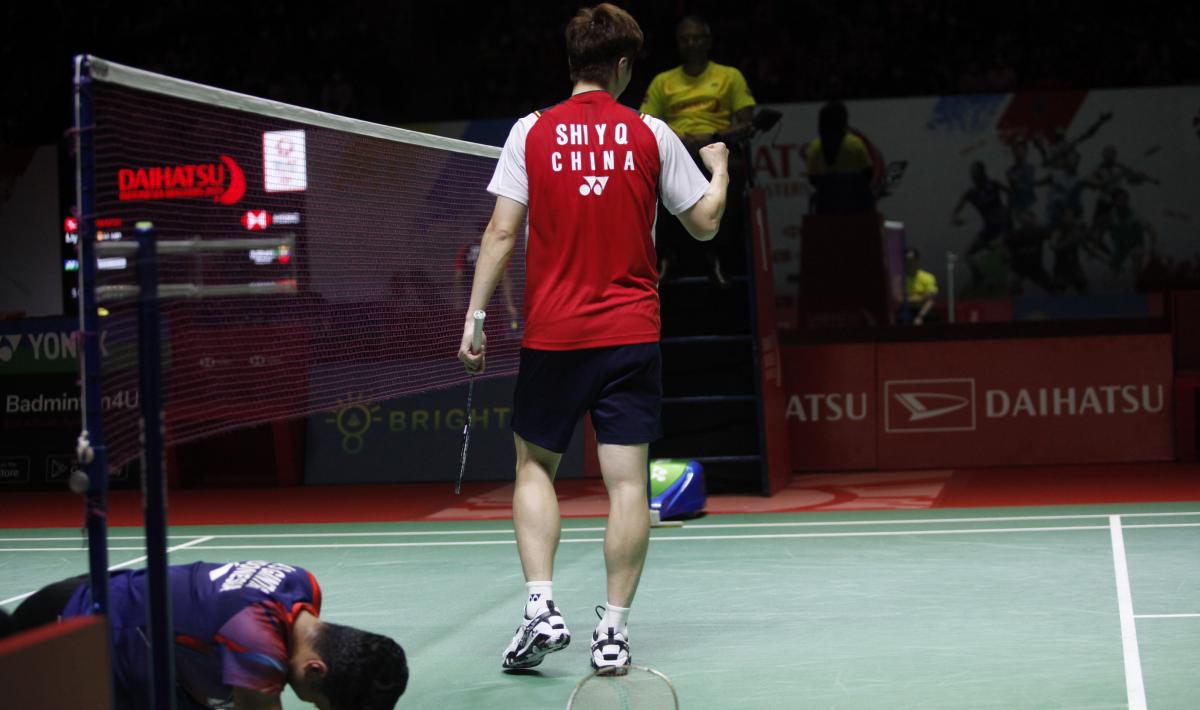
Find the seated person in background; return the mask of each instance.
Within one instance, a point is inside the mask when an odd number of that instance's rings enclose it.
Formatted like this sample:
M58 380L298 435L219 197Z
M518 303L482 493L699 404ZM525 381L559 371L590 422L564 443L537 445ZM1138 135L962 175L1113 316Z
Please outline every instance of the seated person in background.
M931 273L920 268L920 251L914 248L908 248L905 252L905 270L906 304L912 324L917 326L925 324L934 305L938 291L936 279Z
M875 211L875 198L872 186L876 170L869 147L863 139L849 128L848 110L843 103L835 101L825 104L820 110L818 120L818 137L807 145L806 160L809 179L814 189L810 210L817 214L869 214Z
M311 572L279 562L261 562L199 563L172 566L168 569L175 643L176 706L181 710L217 708L280 710L283 686L289 683L297 697L324 710L391 710L405 689L409 674L403 649L391 638L319 620L321 591ZM144 709L150 707L150 648L147 635L146 570L123 570L111 573L109 611L112 628L112 671L117 710ZM27 599L12 615L12 631L23 631L63 619L91 614L90 582L85 575L50 584Z
M737 68L708 60L713 40L710 27L702 18L693 15L682 18L677 27L676 38L682 65L658 74L652 79L640 108L641 112L663 120L680 137L696 164L704 170L698 151L711 143L726 142L731 144L729 165L730 177L729 197L721 231L715 239L700 244L713 282L722 289L728 285L719 251L737 260L741 246L738 236L743 229L742 188L748 166L743 165L742 152L733 148L734 144L749 139L756 102L743 75ZM694 241L671 215L665 214L660 205L656 242L659 254L660 281L686 249L694 249Z

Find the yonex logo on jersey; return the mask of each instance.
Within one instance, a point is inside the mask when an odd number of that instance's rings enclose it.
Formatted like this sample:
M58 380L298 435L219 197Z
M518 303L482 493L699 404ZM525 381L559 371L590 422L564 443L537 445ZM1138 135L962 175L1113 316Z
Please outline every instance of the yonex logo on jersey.
M608 176L584 176L585 183L579 186L579 191L581 195L586 196L590 193L600 195L603 191L609 178Z

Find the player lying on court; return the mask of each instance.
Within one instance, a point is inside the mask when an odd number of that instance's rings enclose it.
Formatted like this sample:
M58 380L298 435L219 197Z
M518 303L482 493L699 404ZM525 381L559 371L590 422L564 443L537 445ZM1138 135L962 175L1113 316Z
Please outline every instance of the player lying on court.
M175 645L176 704L178 709L217 708L280 710L283 685L290 684L297 697L324 710L391 710L406 687L408 674L404 650L391 638L319 620L321 590L311 572L283 563L255 561L220 564L200 562L169 567ZM150 689L145 570L124 570L111 573L109 605L113 644L112 668L117 710L149 708ZM13 632L91 613L91 587L87 577L78 577L51 584L28 598L12 615Z
M610 504L604 544L608 603L597 608L602 618L592 634L591 662L596 668L630 664L628 615L643 569L649 538L648 443L660 437L661 382L660 317L654 223L658 198L697 241L715 237L724 212L728 182L728 149L720 142L703 147L699 155L713 176L706 180L681 141L664 122L616 103L632 77L632 65L644 38L634 18L608 3L581 10L565 28L573 94L561 104L519 119L509 135L488 189L497 201L482 241L458 357L470 373L483 371L487 346L473 348L473 312L487 308L528 216L526 248L525 325L512 417L517 462L512 518L528 593L522 621L501 660L504 669L530 668L569 644L570 635L552 590L553 564L562 529L554 483L555 473L580 417L590 411L598 442L598 457Z

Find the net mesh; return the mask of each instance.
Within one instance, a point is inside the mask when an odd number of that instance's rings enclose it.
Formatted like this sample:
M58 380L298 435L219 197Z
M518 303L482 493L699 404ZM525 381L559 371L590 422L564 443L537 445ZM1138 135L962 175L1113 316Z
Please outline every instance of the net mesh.
M456 358L479 240L495 201L486 191L496 159L306 123L300 110L295 120L94 80L86 88L92 101L94 161L94 223L98 242L130 241L137 221L152 221L160 240L262 239L261 246L181 255L162 254L158 261L160 284L295 286L290 293L162 300L163 387L167 444L181 443L244 426L394 398L461 383L466 377ZM127 300L100 303L109 312L102 320L104 424L111 466L120 466L138 456L137 303ZM523 254L519 248L488 312L489 376L515 373L519 345L518 317L523 286ZM99 293L136 283L135 258L100 254Z

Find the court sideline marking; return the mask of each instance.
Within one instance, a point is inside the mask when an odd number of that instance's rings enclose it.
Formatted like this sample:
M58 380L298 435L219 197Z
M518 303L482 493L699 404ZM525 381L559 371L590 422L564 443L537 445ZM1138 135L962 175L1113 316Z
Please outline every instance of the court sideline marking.
M1110 525L1067 525L1062 526L998 528L868 531L720 535L654 535L651 539L655 543L675 542L774 539L799 539L952 535L968 535L994 533L1056 532L1073 531L1109 531ZM196 549L207 550L273 550L296 549L351 549L425 547L461 547L517 544L515 539L495 540L343 543L208 545ZM24 548L0 548L0 553L11 552L31 553L46 552L86 552L83 548L43 547ZM1156 528L1200 528L1198 522L1125 525L1129 529ZM603 542L603 538L566 538L561 539L560 544ZM109 547L113 551L132 551L144 549L141 547ZM192 542L186 546L198 545L202 540L217 539L216 534ZM241 537L230 534L230 538Z
M1110 514L1072 514L1068 515L964 517L954 518L875 520L798 521L766 523L684 523L687 530L750 529L767 528L910 525L945 523L978 523L1065 520L1108 520ZM465 535L512 535L511 527L494 529L427 531L389 531L314 533L213 533L209 539L264 539L354 537L411 537ZM1200 511L1128 513L1122 517L1189 517L1200 516ZM14 537L0 539L0 543L19 542L50 542L77 541L74 537ZM603 532L605 527L564 527L563 532ZM107 540L145 540L141 535L109 536ZM169 538L192 538L196 535L168 535ZM1104 526L1092 529L1108 529Z
M212 540L214 536L202 536L185 543L167 548L168 553L178 550L185 549ZM147 560L147 556L143 556L135 558L110 566L108 570L113 571ZM25 599L35 594L37 590L35 590L24 594L12 597L8 599L0 600L0 606L20 601Z
M1139 651L1122 526L1121 515L1112 515L1109 519L1118 601L1125 670L1128 703L1130 710L1146 710L1145 690Z

